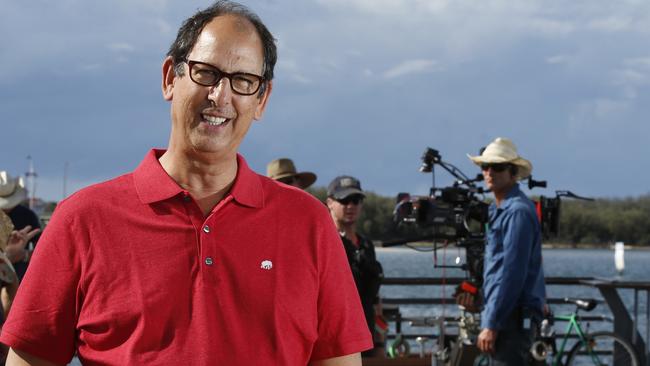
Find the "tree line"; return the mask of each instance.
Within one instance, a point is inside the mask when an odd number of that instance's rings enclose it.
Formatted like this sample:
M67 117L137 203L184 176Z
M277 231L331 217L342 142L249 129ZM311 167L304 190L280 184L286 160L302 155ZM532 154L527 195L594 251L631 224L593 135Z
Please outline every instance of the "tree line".
M603 198L592 201L586 201L564 198L560 201L559 228L557 236L545 238L545 242L552 243L576 245L586 244L595 245L608 245L618 241L622 241L629 245L644 246L650 246L650 194L632 198ZM373 240L386 241L409 235L414 236L420 233L419 229L399 227L393 222L393 212L396 202L396 197L386 197L367 191L362 213L358 223L358 229ZM326 199L326 188L318 187L308 191L322 201Z
M650 194L632 198L604 198L593 201L585 201L563 198L560 205L559 228L557 236L545 238L545 242L550 243L577 245L585 244L590 245L608 245L620 240L628 245L650 246ZM379 195L372 192L367 192L363 210L358 223L359 231L375 241L384 241L421 235L427 231L415 227L397 226L393 219L393 212L396 202L396 198ZM318 187L307 190L324 203L327 195L325 187ZM48 217L56 205L53 201L45 210Z

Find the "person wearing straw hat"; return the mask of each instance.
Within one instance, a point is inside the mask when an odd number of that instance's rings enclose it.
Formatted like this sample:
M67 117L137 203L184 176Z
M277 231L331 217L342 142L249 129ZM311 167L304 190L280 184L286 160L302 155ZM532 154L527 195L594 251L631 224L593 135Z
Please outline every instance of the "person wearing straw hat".
M83 189L58 204L38 245L0 336L0 341L10 346L8 365L37 365L68 364L76 353L83 365L210 365L361 366L360 352L373 347L339 236L325 206L310 194L278 183L251 170L238 149L254 122L263 117L273 86L273 70L278 56L274 37L259 17L248 8L232 1L220 0L184 20L162 64L160 85L163 98L170 103L171 130L167 149L151 149L135 171Z
M12 177L7 171L0 171L0 210L4 211L10 218L16 230L22 230L26 228L28 231L41 228L40 220L34 211L22 204L27 198L27 191L22 177ZM29 258L37 243L40 235L36 235L31 237L27 245L9 245L6 249L6 255L12 262L19 280L22 280L29 264Z
M532 164L518 154L516 146L511 140L499 137L489 144L479 156L468 156L472 162L480 167L487 187L494 194L494 201L489 208L489 220L487 242L484 262L483 309L481 313L481 328L477 341L478 348L489 355L493 365L503 365L514 366L527 365L530 358L530 348L535 327L542 319L545 300L545 287L542 263L540 226L533 202L522 193L517 182L530 176L532 169Z
M281 158L274 160L267 164L267 177L279 181L283 183L303 189L307 189L309 187L315 182L317 178L316 174L309 172L298 172L292 160L287 158Z
M14 230L14 226L10 217L2 210L0 210L0 301L1 305L0 318L0 330L5 319L9 312L17 291L18 290L19 280L13 265L6 253L8 247L24 248L27 243L37 234L40 232L40 228L32 230L29 226L20 230ZM8 349L4 344L0 344L0 363L4 364L7 355Z

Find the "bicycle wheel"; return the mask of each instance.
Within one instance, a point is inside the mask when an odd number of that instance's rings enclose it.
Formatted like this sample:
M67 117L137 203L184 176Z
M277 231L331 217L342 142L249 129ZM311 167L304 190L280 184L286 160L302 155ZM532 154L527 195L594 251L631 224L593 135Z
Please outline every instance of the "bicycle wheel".
M586 342L582 342L578 341L571 350L568 356L566 366L585 366L589 365L602 366L639 366L639 362L635 352L630 343L614 333L610 332L596 332L586 335Z

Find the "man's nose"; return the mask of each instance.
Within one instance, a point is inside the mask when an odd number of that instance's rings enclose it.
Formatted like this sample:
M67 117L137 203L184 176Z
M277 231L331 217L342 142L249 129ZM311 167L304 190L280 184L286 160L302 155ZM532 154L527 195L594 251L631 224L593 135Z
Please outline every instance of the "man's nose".
M225 103L227 104L232 96L232 90L230 85L230 81L227 77L222 77L215 85L210 88L208 96L208 99L212 100L217 105Z

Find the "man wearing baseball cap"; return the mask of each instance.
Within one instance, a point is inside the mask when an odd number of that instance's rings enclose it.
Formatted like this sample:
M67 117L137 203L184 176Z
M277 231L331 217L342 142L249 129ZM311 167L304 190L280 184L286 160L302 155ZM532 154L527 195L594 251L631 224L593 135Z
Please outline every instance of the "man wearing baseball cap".
M492 366L503 365L516 366L528 364L534 325L542 319L545 294L545 289L541 250L541 231L534 204L520 191L517 181L531 176L532 164L527 160L520 157L514 144L507 138L497 138L486 147L479 156L469 156L470 160L481 168L487 188L494 194L495 201L489 206L489 225L484 267L484 283L483 287L484 307L481 314L481 330L476 344L480 350L490 355Z
M365 196L359 180L351 176L338 176L328 185L326 202L332 217L341 237L360 298L368 326L375 342L375 347L380 346L381 341L375 331L375 310L374 306L377 300L380 284L383 277L383 270L381 264L377 261L373 243L368 239L358 233L356 229L356 225L361 212ZM364 356L374 355L374 351L363 352Z

